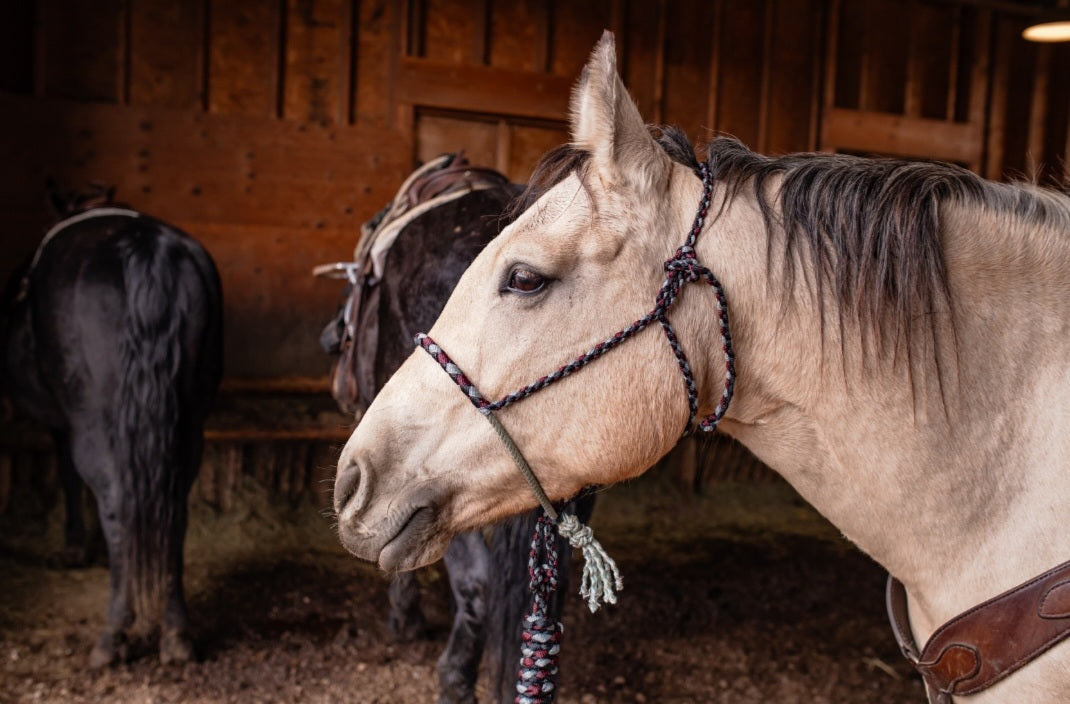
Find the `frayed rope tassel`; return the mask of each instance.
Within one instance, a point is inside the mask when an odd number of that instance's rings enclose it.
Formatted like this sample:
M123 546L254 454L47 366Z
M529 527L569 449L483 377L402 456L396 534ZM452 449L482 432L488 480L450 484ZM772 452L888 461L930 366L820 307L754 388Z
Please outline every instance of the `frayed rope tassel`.
M574 514L562 514L558 526L559 533L569 540L571 547L581 549L584 562L580 594L587 599L587 605L592 613L597 612L602 602L616 604L616 592L623 589L623 582L617 565L593 535L593 531L589 526L582 524Z
M601 602L616 603L615 592L623 588L621 576L615 563L593 536L593 531L571 514L561 515L558 524L546 512L538 518L532 541L528 564L532 597L532 611L525 618L515 704L552 704L556 697L556 679L563 627L561 623L551 621L548 615L549 602L558 585L558 559L555 530L568 539L573 548L581 548L584 559L583 577L580 591L593 614L600 607Z

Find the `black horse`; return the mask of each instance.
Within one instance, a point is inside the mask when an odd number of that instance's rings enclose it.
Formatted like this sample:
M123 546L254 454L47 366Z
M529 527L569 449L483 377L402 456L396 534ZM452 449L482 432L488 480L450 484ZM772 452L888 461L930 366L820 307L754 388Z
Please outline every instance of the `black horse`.
M61 219L48 233L30 262L16 273L5 290L0 337L4 354L0 369L8 392L27 413L50 428L58 456L59 473L66 497L68 549L78 550L85 533L81 502L84 482L93 492L108 553L110 586L107 626L90 655L90 666L99 667L128 656L128 635L159 625L159 655L163 662L188 660L193 655L182 582L188 494L201 460L204 422L221 377L222 300L218 273L208 253L186 233L140 212L111 203L110 193L98 192L97 202L52 194Z
M373 396L412 352L414 334L431 328L459 279L476 255L535 197L530 193L523 197L524 186L510 183L504 176L476 167L468 167L460 155L446 155L440 172L430 174L431 185L421 188L419 180L407 181L398 198L414 193L411 207L418 202L417 192L433 198L452 176L476 177L482 187L461 183L453 198L443 197L404 223L382 262L382 269L374 284L374 295L365 299L360 310L349 309L357 327L373 325L377 330L377 340L372 345L361 329L352 330L368 348ZM475 701L475 686L484 650L487 656L487 676L494 701L511 704L515 699L522 621L529 604L528 553L538 511L511 519L493 528L489 543L479 531L458 535L443 556L454 602L454 620L447 645L437 663L440 686L440 704L461 704ZM414 571L395 574L390 587L390 628L394 636L405 641L423 631L419 586ZM347 302L325 329L321 341L328 351L337 353L345 333ZM569 547L561 539L557 548L562 558L560 597L568 590ZM572 508L586 521L593 507L593 495ZM564 600L557 598L552 605L553 617L560 620ZM343 384L335 383L335 397L345 406L338 393Z

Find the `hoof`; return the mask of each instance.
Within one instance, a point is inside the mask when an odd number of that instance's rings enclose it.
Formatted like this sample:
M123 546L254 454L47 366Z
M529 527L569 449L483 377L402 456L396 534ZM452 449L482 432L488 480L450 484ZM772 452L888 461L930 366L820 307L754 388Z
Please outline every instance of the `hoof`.
M474 693L470 692L458 693L450 693L442 692L438 701L438 704L477 704L477 700Z
M89 555L86 547L69 545L62 550L59 555L59 561L61 566L65 568L71 568L84 567L89 564Z
M166 631L161 634L159 646L160 661L163 665L184 663L194 660L196 655L193 642L189 635L183 631Z
M424 639L426 636L427 630L422 616L411 617L404 619L391 615L388 620L388 631L392 642L399 643L407 643Z
M116 663L127 659L128 649L125 636L120 633L106 633L101 635L89 656L89 667L95 670L104 668Z

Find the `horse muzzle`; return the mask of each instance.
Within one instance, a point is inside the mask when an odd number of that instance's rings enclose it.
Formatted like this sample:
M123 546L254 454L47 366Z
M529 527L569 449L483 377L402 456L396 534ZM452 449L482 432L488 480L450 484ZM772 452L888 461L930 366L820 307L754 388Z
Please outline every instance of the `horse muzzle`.
M373 474L352 463L339 470L336 480L334 507L337 515L339 538L345 548L358 557L376 563L385 571L404 571L418 568L440 559L450 539L438 527L438 511L427 491L420 491L404 497L401 502L377 500L374 491Z

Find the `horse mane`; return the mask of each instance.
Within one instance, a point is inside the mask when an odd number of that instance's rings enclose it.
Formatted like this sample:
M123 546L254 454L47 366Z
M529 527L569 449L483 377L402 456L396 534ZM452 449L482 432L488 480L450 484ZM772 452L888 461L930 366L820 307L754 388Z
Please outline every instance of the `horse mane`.
M953 310L942 240L941 207L947 204L978 208L1003 217L1009 223L1019 222L1056 229L1070 228L1070 206L1053 193L1028 185L990 182L963 168L944 163L826 153L800 153L770 158L753 152L735 138L719 136L710 142L706 154L715 182L725 186L717 215L749 186L761 212L767 232L770 256L777 240L781 240L784 291L792 290L802 261L808 260L811 266L801 274L821 305L821 326L825 328L824 292L829 288L839 303L839 327L851 318L879 351L889 342L893 351L903 342L911 370L915 361L913 337L923 331L937 346L935 312ZM574 171L583 175L591 155L568 144L551 150L535 168L527 188L512 206L517 214ZM696 171L700 165L693 146L680 128L650 126L651 133L671 159ZM778 230L786 235L780 239L771 235Z

